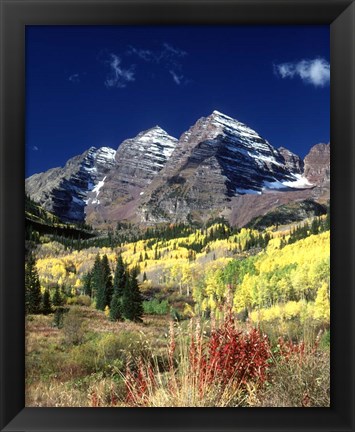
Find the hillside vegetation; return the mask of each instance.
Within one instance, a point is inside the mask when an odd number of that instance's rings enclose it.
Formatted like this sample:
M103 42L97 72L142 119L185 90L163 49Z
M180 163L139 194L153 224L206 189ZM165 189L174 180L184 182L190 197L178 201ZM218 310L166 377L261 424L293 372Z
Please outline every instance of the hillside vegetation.
M329 406L329 375L330 273L329 263L330 249L329 214L283 226L270 226L264 230L231 228L224 220L218 220L205 227L181 225L160 226L143 231L122 224L108 234L84 240L48 232L40 232L28 238L35 260L29 270L34 276L34 288L40 291L29 299L41 298L41 304L27 315L27 406ZM137 313L133 315L125 305L134 289ZM193 382L193 398L186 400L187 382ZM286 374L295 374L294 386L285 384ZM251 356L259 363L253 370ZM166 387L169 380L174 383L175 388ZM231 353L225 358L220 357L223 351ZM49 225L54 226L60 221L51 220ZM278 391L278 399L271 390Z

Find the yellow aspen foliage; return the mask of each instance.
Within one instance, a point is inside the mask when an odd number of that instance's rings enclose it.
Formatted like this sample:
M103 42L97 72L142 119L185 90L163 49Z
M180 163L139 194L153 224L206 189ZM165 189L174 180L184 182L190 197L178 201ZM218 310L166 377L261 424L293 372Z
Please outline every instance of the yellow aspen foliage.
M330 319L330 306L329 291L329 287L327 283L323 283L319 289L318 290L316 299L314 305L314 318L329 323Z
M110 309L109 306L106 306L104 312L105 316L108 317L110 313Z

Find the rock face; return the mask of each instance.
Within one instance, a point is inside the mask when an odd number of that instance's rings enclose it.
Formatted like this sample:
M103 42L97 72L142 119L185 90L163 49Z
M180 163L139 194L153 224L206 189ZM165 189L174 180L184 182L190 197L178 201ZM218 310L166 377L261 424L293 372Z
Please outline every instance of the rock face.
M304 174L307 179L314 184L318 186L325 186L329 184L330 178L330 144L317 144L313 146L308 154L305 158L304 163Z
M222 215L233 224L244 224L253 218L279 206L294 201L329 198L329 145L319 144L313 147L303 162L299 157L283 147L275 149L253 129L226 115L215 110L210 116L201 118L177 140L158 126L152 128L122 142L117 151L106 147L99 149L92 147L81 155L70 159L63 168L55 168L43 173L34 175L26 180L26 191L36 201L66 221L85 221L96 227L104 227L123 220L147 224L182 221L204 221Z
M303 173L304 167L304 163L302 159L297 155L293 153L287 149L283 147L279 147L278 150L279 152L282 156L284 160L284 164L286 165L287 169L294 173L301 174Z
M115 156L116 151L107 147L98 148L92 147L79 156L76 156L70 159L63 168L54 168L44 173L36 174L27 179L25 185L27 194L49 211L53 212L64 221L84 221L88 195L98 187L100 179L104 177L116 163Z
M130 219L134 214L137 202L143 194L144 189L150 184L152 180L161 170L164 166L174 150L177 143L177 139L169 135L162 129L158 125L152 128L139 134L134 138L125 140L118 148L115 159L116 163L105 178L100 186L100 197L93 194L89 195L88 206L86 211L87 215L87 222L95 224L115 220Z
M286 150L282 153L274 148L256 132L245 125L215 110L210 116L201 119L182 135L171 157L159 175L151 184L142 200L138 213L142 222L188 221L192 219L202 219L213 217L230 206L231 198L239 195L252 194L259 195L274 190L291 190L295 188L308 188L313 186L301 176L301 163L296 156Z

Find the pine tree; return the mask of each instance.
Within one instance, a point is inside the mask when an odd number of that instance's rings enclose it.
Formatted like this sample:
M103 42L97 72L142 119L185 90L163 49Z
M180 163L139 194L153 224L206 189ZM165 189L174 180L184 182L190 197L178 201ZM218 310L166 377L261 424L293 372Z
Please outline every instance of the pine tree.
M59 285L57 284L55 288L55 291L52 302L54 304L52 305L57 307L62 305L63 301L63 300L60 293L59 289Z
M121 297L116 293L118 292L114 292L110 305L110 320L113 321L118 321L122 320L122 297Z
M117 262L114 276L113 287L113 291L120 297L123 295L126 283L126 271L124 263L121 255L119 255L117 259Z
M83 290L84 294L91 297L92 295L91 278L92 278L91 273L90 271L83 276Z
M136 271L132 270L131 274L128 274L124 294L122 298L122 307L123 317L129 320L138 322L142 322L143 310L143 302L139 288L138 284Z
M41 311L41 305L42 299L39 278L35 263L35 259L32 253L29 256L29 257L25 266L25 309L26 313L35 314L39 314Z
M100 310L104 310L106 306L106 300L107 302L106 293L106 284L105 277L101 260L99 254L97 254L92 271L92 281L91 279L92 292L96 299L96 309Z
M105 306L109 306L111 302L113 294L113 287L111 271L107 255L105 254L102 259L101 263L103 274L105 286Z
M95 297L97 296L97 291L100 287L101 278L100 275L102 274L101 269L101 259L99 254L97 254L95 258L94 265L91 272L91 280L90 284L92 292L92 296Z
M43 295L42 306L42 313L45 315L51 314L52 310L50 296L48 287L46 289Z

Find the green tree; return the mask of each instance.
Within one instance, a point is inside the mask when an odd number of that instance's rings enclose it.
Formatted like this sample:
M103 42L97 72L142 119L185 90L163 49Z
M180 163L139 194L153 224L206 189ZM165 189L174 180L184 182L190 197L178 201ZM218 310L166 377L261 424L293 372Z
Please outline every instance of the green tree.
M118 296L122 298L124 291L126 283L126 269L121 255L120 254L117 258L117 262L114 275L113 288L114 293L117 293Z
M102 281L102 274L101 259L99 254L97 254L95 258L94 264L91 273L91 280L90 284L92 292L92 297L96 297L97 295L97 291L101 289L100 288Z
M58 307L62 305L63 301L63 300L60 293L59 287L58 283L55 288L55 293L54 293L52 301L53 305L54 306Z
M106 285L105 274L103 268L101 259L98 253L97 254L91 274L91 280L92 294L96 299L96 309L101 310L105 310L106 304L107 306Z
M110 305L112 299L113 293L113 287L111 271L107 255L105 254L102 259L101 263L103 274L104 281L105 303L105 307Z
M142 322L143 310L143 302L139 288L136 271L132 270L127 276L126 284L124 294L122 298L122 307L123 317L129 320L138 322Z
M50 296L49 290L47 287L43 295L42 306L42 313L45 315L51 314L52 310Z
M38 273L36 267L36 263L34 255L31 253L29 256L25 266L25 309L26 313L33 314L38 314L41 312L41 308L42 298L39 279Z
M91 272L87 272L83 277L83 290L84 294L91 297L92 296L92 292L91 279L92 279Z
M117 294L117 292L114 292L110 305L110 320L113 321L118 321L122 320L122 297Z

